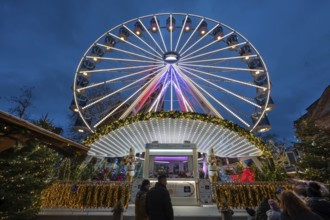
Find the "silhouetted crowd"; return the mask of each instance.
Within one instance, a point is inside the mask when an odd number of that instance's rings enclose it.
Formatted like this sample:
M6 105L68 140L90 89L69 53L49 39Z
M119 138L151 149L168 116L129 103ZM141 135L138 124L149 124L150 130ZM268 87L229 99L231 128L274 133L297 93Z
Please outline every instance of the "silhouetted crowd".
M325 196L329 196L329 192L324 185L316 182L310 182L308 183L300 183L294 186L294 190L285 190L281 187L277 188L275 194L279 202L273 199L264 198L260 203L256 210L248 207L246 209L249 215L249 220L330 220L330 202L326 201ZM143 180L140 190L136 196L135 205L135 220L173 220L174 218L171 199L166 187L167 183L167 179L166 175L160 175L157 182L154 187L149 190L150 182L148 179ZM229 216L230 216L234 213L232 212Z
M323 196L329 196L329 191L322 185L316 182L310 182L307 184L301 183L296 185L293 191L289 190L283 190L282 188L278 188L275 193L279 201L279 203L272 199L264 198L260 203L257 209L255 210L251 208L246 208L246 210L250 216L248 220L330 220L330 202L326 201Z

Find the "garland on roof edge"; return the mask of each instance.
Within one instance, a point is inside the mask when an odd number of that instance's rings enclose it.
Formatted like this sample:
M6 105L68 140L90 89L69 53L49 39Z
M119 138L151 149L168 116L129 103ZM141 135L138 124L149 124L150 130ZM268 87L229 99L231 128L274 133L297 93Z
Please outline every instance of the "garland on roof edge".
M261 151L261 155L265 157L271 157L271 153L269 150L267 145L260 138L255 136L252 132L250 132L236 124L230 121L216 117L194 112L165 111L159 112L149 112L145 114L140 113L133 116L118 120L117 120L110 124L105 125L99 128L93 133L86 137L86 138L83 142L83 144L89 145L95 142L103 136L121 127L140 121L144 121L152 119L161 118L171 118L175 119L177 118L195 120L199 120L208 123L212 123L235 132L240 136L245 138L254 145Z

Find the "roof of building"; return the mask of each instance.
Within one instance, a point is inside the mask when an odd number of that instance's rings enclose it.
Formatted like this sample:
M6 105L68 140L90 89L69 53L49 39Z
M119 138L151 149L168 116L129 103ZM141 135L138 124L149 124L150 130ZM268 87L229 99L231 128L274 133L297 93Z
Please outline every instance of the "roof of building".
M308 119L311 119L315 121L317 125L318 125L327 129L330 129L330 84L323 92L321 96L314 102L309 106L305 109L308 111L293 123L298 124L303 120Z
M89 148L79 143L73 141L62 136L33 124L23 119L14 116L0 110L0 152L8 149L14 146L18 143L26 143L27 141L36 140L42 143L59 149L68 153L73 154L81 155L86 154Z

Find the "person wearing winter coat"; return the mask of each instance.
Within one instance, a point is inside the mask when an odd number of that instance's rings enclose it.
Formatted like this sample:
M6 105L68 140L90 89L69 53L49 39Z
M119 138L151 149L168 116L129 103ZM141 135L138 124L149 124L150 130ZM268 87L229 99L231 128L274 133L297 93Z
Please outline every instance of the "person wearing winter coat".
M311 211L311 210L304 202L301 198L296 195L293 191L288 190L284 191L280 194L280 205L282 209L281 218L281 220L323 220L323 218Z
M248 214L249 214L248 219L249 220L255 220L255 216L256 212L253 208L247 207L245 209Z
M146 210L149 217L149 220L174 220L174 215L170 195L166 187L167 183L167 177L164 175L160 175L158 178L158 182L156 183L154 187L149 190L146 197Z
M270 209L270 205L268 203L268 198L263 198L261 202L260 202L258 207L257 208L255 218L255 220L267 220L267 217L266 212Z
M136 196L135 201L135 220L148 220L148 216L146 212L146 196L148 191L150 187L150 182L148 179L144 179L142 182L142 184L139 191Z
M306 205L310 207L312 211L319 215L324 219L326 220L330 220L330 202L329 202L322 198L321 187L318 183L314 182L310 182L308 185L307 190L307 198Z

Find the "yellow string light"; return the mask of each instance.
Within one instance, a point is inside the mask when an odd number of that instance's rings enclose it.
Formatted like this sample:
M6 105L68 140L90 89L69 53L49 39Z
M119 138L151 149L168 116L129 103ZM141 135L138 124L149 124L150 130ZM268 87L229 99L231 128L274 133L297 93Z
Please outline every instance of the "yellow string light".
M106 182L97 183L91 182L81 182L77 183L67 182L57 182L42 191L41 196L41 207L44 208L113 208L121 198L125 206L126 208L128 205L130 194L130 185L126 183ZM73 185L77 187L77 191L72 189Z
M263 198L268 198L277 199L275 196L275 191L278 186L280 186L286 189L292 190L294 186L285 182L276 182L272 183L266 182L257 182L255 183L250 183L246 184L240 183L229 183L219 184L215 186L215 196L217 205L219 209L223 206L223 200L227 203L228 207L234 208L257 207Z
M77 183L67 182L63 183L57 182L42 191L41 198L41 207L44 208L113 208L121 200L123 203L124 207L127 207L130 199L130 184L126 183L112 182L103 182L99 183L91 182L81 182ZM222 207L222 202L226 201L228 206L234 208L256 207L264 197L269 198L277 199L275 196L275 189L280 186L286 189L293 189L293 185L283 182L265 183L259 182L257 183L250 183L246 184L240 183L231 183L219 184L214 186L214 195L218 208ZM72 190L73 185L77 185L77 191Z

